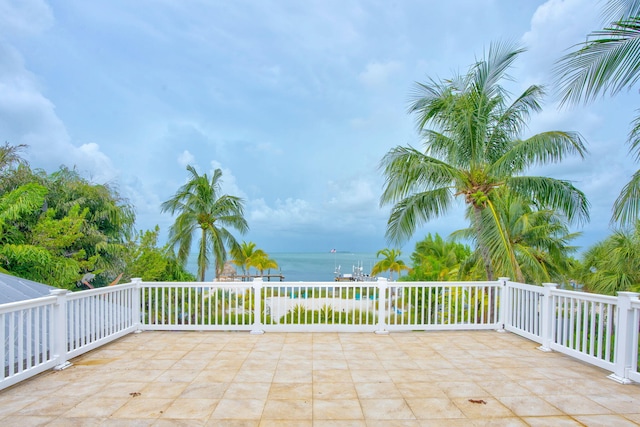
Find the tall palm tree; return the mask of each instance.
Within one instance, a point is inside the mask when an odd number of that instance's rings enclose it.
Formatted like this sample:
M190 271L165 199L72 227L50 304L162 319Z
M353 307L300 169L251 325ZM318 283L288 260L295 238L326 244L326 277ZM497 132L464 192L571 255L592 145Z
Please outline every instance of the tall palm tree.
M383 254L384 258L376 263L372 268L371 275L374 276L385 271L389 271L389 279L393 281L393 272L397 272L399 277L403 270L409 271L410 269L403 260L399 259L402 251L395 249L389 249L388 248L377 251L376 258Z
M184 185L168 200L161 205L162 212L179 213L174 223L170 228L168 244L172 247L178 246L178 259L184 264L188 258L194 234L199 231L197 266L198 264L198 281L204 281L206 271L210 263L211 251L215 259L215 278L219 277L223 269L227 256L226 246L235 251L239 245L234 237L227 227L235 229L243 234L248 230L248 225L244 217L243 199L233 196L220 194L222 172L219 168L215 170L211 179L205 174L199 175L195 168L189 165L187 169L190 174L190 180Z
M541 86L530 86L511 103L507 92L498 83L507 76L506 72L523 49L509 44L493 44L486 57L473 65L467 74L439 82L432 80L425 84L417 84L417 96L410 106L410 113L416 114L418 127L424 138L424 152L412 147L395 147L383 157L381 164L386 180L381 200L382 205L393 204L387 227L387 237L394 242L402 242L413 234L417 226L446 213L460 196L471 209L472 223L478 236L482 234L482 212L488 209L497 225L500 221L493 202L495 189L504 187L528 200L535 200L540 206L558 210L572 221L588 220L588 202L584 194L567 181L543 176L523 176L524 171L535 165L559 162L568 155L575 154L584 157L587 151L579 134L565 131L548 131L520 140L521 132L532 112L541 111L540 100L544 93ZM487 280L494 280L494 269L488 248L478 239Z
M608 93L613 96L624 89L630 89L640 80L640 0L609 0L603 10L603 16L610 24L602 30L592 32L584 42L574 46L574 50L561 58L554 69L562 96L562 103L576 103L593 101L600 95ZM640 216L640 170L634 173L631 179L623 188L614 204L612 220L623 226L632 226ZM633 120L628 139L630 151L636 160L640 159L640 114Z

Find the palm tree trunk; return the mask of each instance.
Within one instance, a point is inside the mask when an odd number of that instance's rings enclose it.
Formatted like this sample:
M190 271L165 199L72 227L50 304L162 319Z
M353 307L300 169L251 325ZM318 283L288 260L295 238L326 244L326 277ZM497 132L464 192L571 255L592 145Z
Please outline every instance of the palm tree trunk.
M478 246L483 262L487 278L490 281L494 280L494 273L492 265L489 251L482 240L482 232L483 232L481 215L482 217L482 210L478 207L474 206L473 209L475 219L474 223L474 227L476 230Z

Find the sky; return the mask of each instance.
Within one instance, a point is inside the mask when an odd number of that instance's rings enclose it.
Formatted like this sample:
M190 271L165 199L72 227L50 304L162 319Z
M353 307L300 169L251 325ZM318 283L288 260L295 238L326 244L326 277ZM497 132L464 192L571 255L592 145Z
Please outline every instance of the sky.
M591 201L591 222L573 227L583 235L574 242L584 249L610 234L611 207L620 190L639 166L627 157L626 139L637 104L635 91L599 99L588 105L560 107L551 72L556 60L604 23L594 0L458 0L454 1L326 0L177 1L163 0L0 0L0 141L30 146L23 154L32 167L54 172L62 165L75 168L93 183L113 185L135 207L139 231L159 225L163 241L174 218L159 208L187 180L187 164L210 176L217 167L223 171L223 192L243 198L250 231L236 239L254 242L268 252L376 251L394 246L384 239L390 207L378 205L384 181L379 165L384 154L397 145L420 147L420 136L407 109L416 82L445 79L464 72L495 42L513 42L528 48L516 62L506 86L516 95L532 84L543 84L547 91L542 112L533 116L523 137L547 130L578 131L584 138L590 153L585 160L576 158L528 172L572 181ZM467 225L461 203L439 219L423 225L400 249L406 254L429 232L445 236Z

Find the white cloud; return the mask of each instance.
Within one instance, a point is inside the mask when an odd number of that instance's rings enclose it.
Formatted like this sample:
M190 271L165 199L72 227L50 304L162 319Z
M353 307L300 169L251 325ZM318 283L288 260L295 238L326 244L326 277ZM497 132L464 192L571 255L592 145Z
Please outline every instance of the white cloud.
M195 158L193 154L191 154L188 150L184 150L178 157L178 164L184 168L185 168L189 165L193 164L195 162Z
M403 66L399 61L389 61L385 62L371 62L367 64L365 70L358 75L359 79L365 86L374 87L385 85L394 74L402 70Z
M5 37L11 35L32 35L37 34L47 29L52 25L54 20L51 9L44 0L22 0L18 1L6 0L0 0L0 15L2 22L0 26L0 34L4 33Z

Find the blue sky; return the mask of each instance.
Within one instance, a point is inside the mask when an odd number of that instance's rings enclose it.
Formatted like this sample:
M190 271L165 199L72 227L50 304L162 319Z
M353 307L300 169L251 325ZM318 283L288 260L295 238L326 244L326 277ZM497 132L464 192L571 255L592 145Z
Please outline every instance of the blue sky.
M608 235L611 207L618 193L638 167L627 155L626 138L637 101L635 92L598 100L590 105L559 109L550 69L563 52L603 24L593 0L554 0L544 1L478 0L445 2L352 0L291 1L0 0L0 141L31 146L25 155L33 167L54 171L61 165L74 166L94 183L112 183L136 208L138 229L160 226L164 238L173 219L158 208L185 182L187 163L208 174L215 168L223 169L224 192L244 198L251 232L238 238L253 242L269 252L324 251L331 249L373 252L388 246L384 236L389 207L378 207L383 181L378 165L383 155L395 145L421 144L412 119L406 112L414 82L450 77L463 71L495 41L515 41L528 48L511 72L513 94L532 84L545 84L548 93L543 112L532 118L528 133L555 129L577 131L585 137L591 154L586 160L575 159L530 172L571 180L589 196L592 206L590 223L575 230L584 232L577 243L586 246ZM445 235L466 225L461 207L426 225L402 249L406 253L429 232Z

